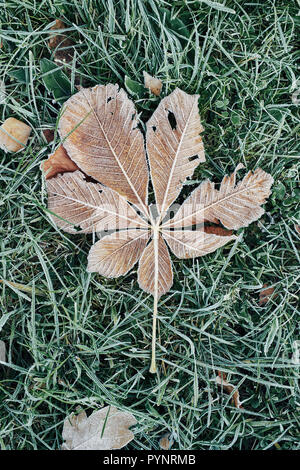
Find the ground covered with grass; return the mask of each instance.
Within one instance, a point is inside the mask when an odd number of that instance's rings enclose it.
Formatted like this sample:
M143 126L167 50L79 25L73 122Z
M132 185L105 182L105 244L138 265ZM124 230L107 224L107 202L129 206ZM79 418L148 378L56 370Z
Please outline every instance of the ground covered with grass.
M61 432L64 419L79 406L89 413L108 404L133 413L139 423L134 427L135 438L126 449L158 449L160 436L168 431L174 435L174 449L297 449L299 445L299 404L297 382L299 375L299 313L297 309L297 292L299 280L299 233L296 204L299 200L298 147L300 83L297 78L296 30L300 22L296 2L290 0L254 2L229 0L219 3L208 1L45 0L38 2L9 0L1 4L0 79L5 83L6 95L0 104L1 122L12 115L33 127L32 137L25 151L15 154L0 152L0 331L0 338L7 346L7 364L0 366L0 449L58 449L62 442ZM75 55L65 70L71 93L76 92L76 84L87 86L112 82L126 87L139 109L142 127L161 99L142 90L143 70L159 77L164 83L162 97L179 87L189 93L199 93L207 162L200 165L184 189L180 201L198 183L208 177L218 182L241 161L249 171L259 166L272 175L275 181L263 218L240 232L239 240L203 258L182 261L172 257L175 277L172 289L159 302L160 329L157 350L159 370L156 376L149 373L153 299L138 288L135 269L125 277L113 280L86 273L87 255L92 242L92 236L65 234L48 221L46 188L38 165L59 144L59 137L47 145L41 130L55 127L60 105L46 87L42 59L53 61L53 51L49 47L49 29L57 17L67 25L66 33L75 43ZM229 381L239 389L243 409L235 408L230 396L215 383L218 370L227 373ZM266 304L259 305L259 294L265 284L275 290Z

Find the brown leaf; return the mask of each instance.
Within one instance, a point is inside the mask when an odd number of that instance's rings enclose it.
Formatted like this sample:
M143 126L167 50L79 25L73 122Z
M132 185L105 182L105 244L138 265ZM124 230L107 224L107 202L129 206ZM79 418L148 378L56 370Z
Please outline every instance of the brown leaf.
M74 42L63 34L56 32L67 27L61 20L57 19L56 18L55 24L50 29L54 33L50 33L50 38L48 44L50 48L54 50L54 58L55 62L63 64L71 62L73 60L74 52Z
M228 394L232 394L233 390L234 392L232 397L235 407L243 410L243 406L241 404L239 395L239 391L231 384L227 382L227 376L224 372L218 371L218 376L216 376L216 383L222 387Z
M25 148L31 131L31 127L21 121L14 118L7 118L4 122L0 128L0 148L7 152L17 152Z
M215 251L216 249L237 238L235 235L227 236L220 236L208 233L199 230L195 231L187 230L170 231L164 230L163 235L173 253L180 259L192 258L205 255Z
M54 130L50 129L45 129L42 131L45 138L47 142L48 143L52 142L54 139L54 134L55 136Z
M224 177L219 190L216 190L213 183L208 180L204 181L186 200L182 205L172 220L164 225L167 227L176 227L189 226L202 223L205 220L215 223L219 221L228 229L237 229L248 226L249 224L258 219L264 214L264 209L260 206L265 203L271 192L270 189L273 183L273 179L270 175L259 168L252 172L248 172L244 178L236 185L235 181L237 168L236 171L229 176Z
M140 259L138 273L138 278L139 286L146 292L150 293L154 296L156 292L158 299L170 290L173 282L173 276L171 260L168 250L164 241L160 235L157 242L157 257L155 254L155 243L154 239L150 242L144 251ZM155 286L156 270L157 268L157 287Z
M272 287L268 287L267 283L266 285L265 283L263 286L264 289L260 291L259 296L259 305L265 305L269 300L271 298L274 291L274 288ZM274 299L277 296L273 296Z
M134 437L133 432L128 428L138 423L131 413L121 411L114 407L107 406L87 417L86 413L83 411L77 415L72 414L65 419L62 435L64 442L62 446L62 450L107 450L120 449L129 443Z
M139 129L136 110L124 91L116 85L109 84L87 89L83 88L65 103L59 123L59 131L67 152L82 172L65 173L48 180L49 207L58 226L71 233L77 225L85 232L98 232L105 229L113 231L92 246L88 258L88 272L97 272L107 277L116 277L126 274L139 259L138 280L140 287L154 296L154 307L151 372L156 372L155 357L156 324L158 299L170 290L173 280L172 265L166 242L174 254L180 258L191 258L211 253L237 237L222 227L198 227L193 231L191 226L206 221L215 224L221 222L227 229L235 229L247 225L260 217L264 211L261 207L270 193L272 177L260 169L250 172L236 185L235 179L239 164L231 177L225 176L218 191L210 181L203 182L185 202L171 220L164 221L170 207L181 191L184 181L190 176L201 161L205 161L204 150L200 133L202 129L198 108L198 95L189 95L178 89L163 99L147 124L146 146L150 165L150 174L156 199L158 216L153 215L152 207L148 207L148 185L149 177L143 137Z
M192 175L199 163L205 161L204 149L202 139L199 134L203 129L201 125L198 109L198 95L189 95L178 89L162 100L150 119L147 124L147 149L151 172L151 177L154 188L157 206L162 218L169 207L175 200L179 194L183 186L183 182ZM169 122L170 114L175 119L175 123Z
M64 110L59 122L59 130L61 137L65 140L64 145L68 153L82 171L114 190L131 202L145 209L148 191L148 172L142 133L137 127L137 115L133 104L128 98L125 92L116 85L109 85L105 86L99 85L90 89L82 89L65 103Z
M125 231L120 231L104 237L91 248L88 258L88 272L98 272L106 277L118 277L127 273L139 259L144 251L149 237L149 232L146 230L129 230Z
M78 166L71 160L62 144L55 151L54 153L49 156L47 160L43 161L41 165L42 170L45 172L45 176L46 180L55 177L58 173L73 172L79 170Z
M57 225L64 230L70 233L76 233L74 226L79 226L84 233L88 233L127 228L131 226L140 228L142 227L147 229L147 225L127 202L116 193L110 189L100 184L86 181L86 177L80 170L73 173L68 173L50 179L47 183L47 188L49 197L48 202L48 207L52 213L57 214L51 217Z
M204 230L206 233L213 234L221 236L230 236L233 234L233 230L229 230L222 228L224 227L209 225L205 225L204 228Z
M159 96L161 92L162 86L162 81L150 75L145 71L143 72L144 78L144 84L145 88L148 88L154 95Z
M168 450L172 447L173 443L173 439L172 438L171 433L165 433L161 438L159 442L159 446L164 450Z

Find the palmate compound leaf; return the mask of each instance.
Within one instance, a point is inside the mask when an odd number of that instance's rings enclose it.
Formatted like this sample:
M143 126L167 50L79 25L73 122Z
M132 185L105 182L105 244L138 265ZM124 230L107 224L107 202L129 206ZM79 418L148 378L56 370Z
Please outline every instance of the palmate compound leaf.
M199 134L202 130L198 108L198 95L189 95L178 89L163 99L147 124L147 149L151 178L157 203L158 215L156 220L147 206L148 183L148 172L142 134L138 128L134 105L117 85L97 86L91 89L83 89L65 103L59 125L59 131L69 156L80 169L72 173L68 172L69 165L64 161L61 174L47 180L50 212L55 223L64 230L73 232L76 225L85 233L109 230L114 232L104 236L92 247L88 256L88 271L97 272L107 277L116 277L126 274L139 259L138 281L141 288L154 296L151 373L156 371L155 352L157 308L159 298L171 288L173 280L172 265L167 245L176 256L183 259L204 256L233 240L237 237L223 228L212 230L202 225L204 221L222 223L227 229L238 229L258 219L264 212L261 206L269 195L273 178L260 169L248 173L240 183L235 182L238 166L232 175L224 177L219 190L209 181L204 181L185 202L171 220L165 221L167 211L180 193L183 184L200 162L205 160L202 140Z
M125 446L134 438L134 433L128 428L138 423L131 413L121 411L114 407L108 406L92 413L88 418L84 410L77 415L72 414L65 419L64 423L62 435L64 442L62 446L62 450L106 450L119 449Z

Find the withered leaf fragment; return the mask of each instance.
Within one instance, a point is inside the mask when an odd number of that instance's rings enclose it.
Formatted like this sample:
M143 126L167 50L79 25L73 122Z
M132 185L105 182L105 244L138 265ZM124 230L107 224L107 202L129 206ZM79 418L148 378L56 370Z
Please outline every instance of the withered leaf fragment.
M66 33L63 34L57 31L61 30L65 30L66 26L60 19L56 19L55 24L50 28L51 30L49 42L49 47L54 50L54 59L56 63L65 64L71 62L73 58L74 54L74 43L71 39L66 36Z
M234 392L232 397L235 407L238 408L243 409L243 407L241 404L238 389L228 382L226 373L219 371L218 372L218 376L216 376L216 383L222 387L228 394L232 394L232 392Z
M159 444L160 448L164 450L168 450L172 447L173 443L173 439L171 433L165 433L161 438L159 442Z
M154 95L159 96L161 92L162 86L162 81L159 79L150 75L145 71L143 72L144 78L144 84L145 88L148 88Z
M54 139L55 133L53 129L43 129L42 132L45 138L45 139L47 142L48 143L52 142Z
M31 127L19 120L11 117L11 118L6 119L0 128L0 148L7 152L17 152L25 148L29 137L31 132Z
M45 179L49 179L58 174L58 173L73 172L79 169L75 162L70 159L63 145L60 145L55 151L54 153L49 156L47 160L43 161L41 166L45 174Z
M80 412L78 415L72 414L65 419L63 429L62 435L64 442L62 446L62 450L106 450L119 449L125 446L134 438L134 433L128 428L138 423L131 413L121 411L114 407L108 406L93 413L88 417L84 411Z
M274 290L274 287L268 287L267 283L263 285L263 290L260 291L259 296L259 305L263 306L264 305L269 301L272 296L275 297L277 295L273 296Z
M237 238L232 231L257 220L264 212L261 206L269 196L273 178L261 169L249 173L236 185L236 174L241 165L229 176L225 176L218 191L208 179L196 189L171 219L167 220L170 207L177 198L186 180L191 177L199 163L205 161L203 142L200 134L202 130L198 107L198 95L189 95L178 89L162 100L147 124L146 147L157 207L157 217L148 206L148 188L149 176L143 136L139 128L136 110L124 91L116 85L96 85L90 89L83 88L66 102L62 111L58 129L68 155L79 169L73 173L64 173L48 179L49 208L57 225L67 231L72 232L76 226L86 233L108 230L113 232L104 236L92 247L88 256L88 272L97 272L108 277L116 277L126 274L139 260L138 273L139 286L154 297L151 373L156 371L155 353L157 310L159 298L170 290L173 282L172 266L169 249L178 257L184 259L207 255ZM204 221L214 224L222 224L227 230L220 226L218 230L202 225Z

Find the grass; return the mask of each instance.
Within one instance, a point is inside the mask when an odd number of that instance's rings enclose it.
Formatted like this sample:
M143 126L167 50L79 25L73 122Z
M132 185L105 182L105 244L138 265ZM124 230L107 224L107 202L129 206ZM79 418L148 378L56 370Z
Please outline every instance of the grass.
M5 82L7 97L0 107L1 123L10 115L30 124L34 130L27 149L17 154L0 153L0 238L1 248L0 279L0 337L7 345L7 365L0 367L0 449L58 449L62 442L61 432L64 419L79 406L89 413L107 404L131 411L138 420L134 438L126 449L158 449L161 435L170 430L175 438L174 449L299 449L299 365L295 359L299 345L299 313L296 308L299 277L299 234L296 229L299 194L298 159L299 105L292 95L297 89L297 68L296 29L299 25L298 7L293 0L255 2L228 0L222 4L208 1L111 1L24 1L8 0L0 3L2 47L0 51L0 79ZM56 17L65 21L68 35L76 42L74 62L65 68L74 93L76 82L87 86L111 82L124 86L125 77L142 84L143 69L163 80L165 96L177 86L190 93L199 93L207 162L200 165L184 189L181 199L193 188L193 184L209 177L218 182L241 161L249 170L260 166L274 177L275 183L263 219L240 231L239 241L203 258L182 261L172 257L175 277L172 289L159 302L160 329L157 350L159 369L157 376L149 374L152 298L137 288L136 269L124 278L109 280L86 272L87 254L92 242L91 236L65 234L48 221L47 196L38 165L58 143L46 144L41 131L55 126L60 106L46 88L39 61L44 58L53 60L53 53L48 46L48 32ZM231 383L239 388L244 409L235 409L229 396L215 384L217 370L226 372ZM140 89L133 97L144 124L161 99L143 94ZM275 293L265 306L259 306L259 294L264 284L275 287Z

